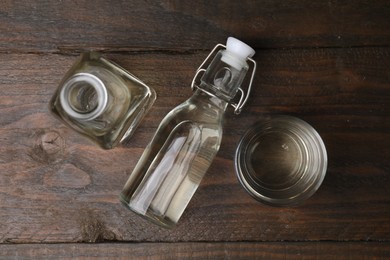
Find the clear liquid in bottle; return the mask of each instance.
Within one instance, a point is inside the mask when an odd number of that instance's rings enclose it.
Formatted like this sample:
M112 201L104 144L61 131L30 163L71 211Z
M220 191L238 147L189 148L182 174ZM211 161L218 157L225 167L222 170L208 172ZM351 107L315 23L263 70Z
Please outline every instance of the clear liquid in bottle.
M237 49L244 48L248 51L244 54L232 52L232 48L225 50L220 50L215 56L202 78L201 83L197 88L192 97L171 111L161 122L153 138L147 147L129 178L120 196L122 203L135 212L164 227L173 227L178 221L188 204L217 153L219 149L222 137L222 124L226 108L236 94L248 70L246 59L254 54L254 50L242 42L236 43L240 45Z
M207 106L207 110L203 111L205 107L199 104L198 97L209 98L206 94L198 90L193 97L168 115L158 129L155 136L146 149L122 192L122 199L131 209L139 214L147 216L162 225L170 226L175 224L183 212L200 183L203 176L209 167L219 148L222 137L222 121L225 104Z

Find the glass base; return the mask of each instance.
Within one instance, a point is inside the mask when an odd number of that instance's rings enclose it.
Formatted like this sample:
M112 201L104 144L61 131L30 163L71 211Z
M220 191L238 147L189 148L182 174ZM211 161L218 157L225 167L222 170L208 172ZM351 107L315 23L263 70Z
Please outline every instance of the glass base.
M120 200L122 204L123 205L128 209L145 219L159 226L167 229L171 229L175 227L176 225L176 223L164 218L158 217L150 213L150 211L148 211L144 214L142 214L136 210L131 207L126 199L121 195L120 196Z

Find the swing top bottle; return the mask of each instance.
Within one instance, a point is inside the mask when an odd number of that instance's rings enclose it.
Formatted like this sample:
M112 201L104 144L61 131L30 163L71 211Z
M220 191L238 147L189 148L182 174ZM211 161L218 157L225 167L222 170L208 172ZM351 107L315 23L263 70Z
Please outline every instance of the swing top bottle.
M222 137L222 124L226 108L230 103L238 114L249 96L240 87L249 69L248 61L253 63L252 74L248 89L249 93L255 70L256 64L251 58L254 54L254 50L244 43L234 38L229 37L226 48L220 44L216 46L197 71L192 84L195 93L186 101L175 108L163 119L151 141L148 145L124 187L120 197L123 204L136 213L164 227L172 227L177 223L197 188L219 149ZM241 95L240 100L237 104L231 102L239 91ZM215 55L207 69L202 68L213 55ZM203 73L199 84L196 83L197 77Z

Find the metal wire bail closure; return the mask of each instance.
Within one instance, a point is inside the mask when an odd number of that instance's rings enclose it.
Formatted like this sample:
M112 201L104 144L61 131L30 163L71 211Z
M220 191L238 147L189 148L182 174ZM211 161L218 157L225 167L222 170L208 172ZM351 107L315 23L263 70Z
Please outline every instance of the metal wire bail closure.
M239 103L230 103L230 104L234 109L234 114L238 115L239 114L241 113L243 107L246 103L249 97L252 87L253 80L254 78L257 65L255 61L251 58L249 56L246 60L252 63L252 72L250 80L247 88L247 92L246 95L244 91L240 86L238 89L238 93L240 94L240 98L238 102ZM211 60L211 57L215 56L216 52L220 50L221 49L226 49L226 46L222 44L217 44L202 63L197 70L192 81L191 86L192 91L196 88L197 88L205 92L210 95L215 96L215 95L203 89L199 88L196 82L200 74L206 72L205 65L206 64Z

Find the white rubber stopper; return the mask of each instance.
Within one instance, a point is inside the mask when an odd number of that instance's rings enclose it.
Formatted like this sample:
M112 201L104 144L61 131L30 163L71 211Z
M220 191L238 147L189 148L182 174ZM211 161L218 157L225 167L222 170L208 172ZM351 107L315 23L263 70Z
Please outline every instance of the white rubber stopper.
M221 59L224 62L230 65L239 70L241 70L246 64L246 60L249 56L250 59L255 53L255 50L245 43L233 37L229 37L227 40L226 47L226 51L223 55Z

